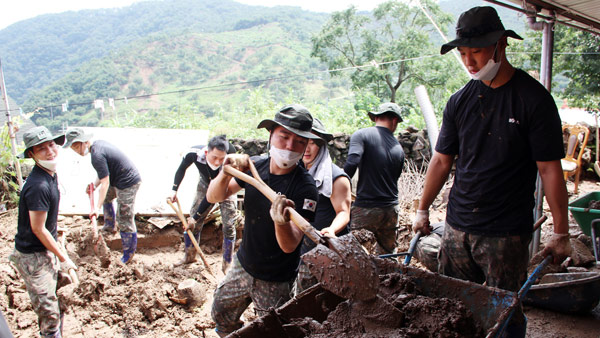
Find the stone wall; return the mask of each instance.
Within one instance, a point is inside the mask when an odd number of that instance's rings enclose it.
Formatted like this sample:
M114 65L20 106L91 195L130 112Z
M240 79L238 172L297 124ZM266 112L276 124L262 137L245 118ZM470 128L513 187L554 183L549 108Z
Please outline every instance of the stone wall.
M420 131L412 128L397 133L397 138L404 150L407 159L412 160L420 168L424 161L428 162L431 156L429 141L425 130ZM334 162L342 168L347 158L349 141L351 135L339 133L334 135L334 139L328 143L330 154ZM254 139L250 140L246 140L237 138L234 138L229 140L237 148L238 152L244 153L253 156L267 153L267 141Z

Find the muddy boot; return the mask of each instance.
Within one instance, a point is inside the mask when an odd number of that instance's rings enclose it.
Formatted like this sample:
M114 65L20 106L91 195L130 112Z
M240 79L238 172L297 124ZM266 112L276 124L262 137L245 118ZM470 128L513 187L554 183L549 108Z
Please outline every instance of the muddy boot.
M232 260L234 240L225 238L223 240L223 251L222 270L225 275L227 270Z
M137 246L137 232L130 232L132 233L124 232L120 232L123 249L123 255L120 261L125 264L129 263L132 259L136 250Z
M184 248L185 255L183 259L176 263L174 263L174 266L179 266L196 262L196 250L192 243L190 238L187 232L184 234L184 238L185 250Z
M115 225L115 220L116 216L114 207L112 202L108 202L110 203L105 203L104 202L103 207L104 226L101 230L112 234L116 232Z

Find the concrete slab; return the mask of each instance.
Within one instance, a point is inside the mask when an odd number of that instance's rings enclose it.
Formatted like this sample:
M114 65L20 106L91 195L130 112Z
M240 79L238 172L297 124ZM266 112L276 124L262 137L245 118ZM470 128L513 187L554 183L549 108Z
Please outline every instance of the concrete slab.
M126 154L138 168L142 178L142 183L137 196L135 209L137 214L156 215L176 215L165 201L170 194L175 172L183 156L192 146L208 142L208 131L204 130L109 128L82 128L93 133L95 140L104 140L113 144ZM96 179L97 175L91 164L90 154L83 158L70 149L61 149L57 169L61 192L60 213L67 215L81 214L86 216L90 211L90 201L85 191L86 185ZM180 187L178 194L184 213L188 213L195 194L198 177L198 172L195 166L190 166ZM97 190L94 198L97 200Z

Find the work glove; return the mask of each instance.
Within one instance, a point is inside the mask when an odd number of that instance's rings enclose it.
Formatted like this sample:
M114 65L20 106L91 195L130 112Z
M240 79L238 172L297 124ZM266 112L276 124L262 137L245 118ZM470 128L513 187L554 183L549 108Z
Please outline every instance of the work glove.
M188 217L187 220L187 226L186 228L185 224L183 225L184 231L193 231L194 228L197 221L192 217Z
M177 191L175 190L173 190L173 194L170 198L172 202L172 203L176 203L178 200L177 195Z
M422 235L426 236L430 234L432 230L432 227L430 226L429 215L429 210L417 210L415 219L413 222L412 230L416 233L420 232Z
M248 160L249 161L250 161L250 157L246 154L228 154L223 162L223 166L228 165L229 165L238 170L242 172L245 172L249 170Z
M270 209L270 213L271 217L276 225L281 224L285 224L289 223L290 219L290 213L287 207L295 208L295 204L292 200L286 199L285 195L277 195Z
M68 274L69 270L72 269L77 270L77 266L74 263L70 258L66 257L66 259L62 262L60 264L60 270L64 273Z
M554 259L553 264L560 264L565 259L570 256L572 250L570 242L570 238L569 234L558 234L554 233L550 239L546 244L544 249L542 252L542 256L546 257L548 254L552 254Z

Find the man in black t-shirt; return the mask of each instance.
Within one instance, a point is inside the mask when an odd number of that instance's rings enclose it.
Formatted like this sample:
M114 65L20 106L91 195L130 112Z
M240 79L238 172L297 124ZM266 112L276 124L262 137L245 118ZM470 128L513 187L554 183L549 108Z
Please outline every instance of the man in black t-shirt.
M100 208L103 207L105 223L103 230L111 232L115 231L115 221L114 208L112 202L116 198L118 207L116 215L116 223L119 229L123 248L123 255L120 261L125 264L129 263L133 257L137 247L137 230L135 222L135 212L134 208L135 200L141 181L140 174L135 166L126 155L113 145L103 140L91 141L92 135L79 128L74 128L67 130L65 148L69 147L79 155L84 156L90 153L92 165L97 173L98 177L92 185L94 189L99 189L97 205L90 215L98 217Z
M556 263L561 262L571 251L568 231L567 206L567 194L560 161L564 155L560 119L552 96L540 83L521 70L513 67L506 58L507 37L522 39L514 31L505 29L493 7L475 7L460 15L456 29L457 39L442 45L441 54L457 47L463 62L473 79L450 98L444 112L442 126L434 154L428 168L413 230L427 235L430 231L428 210L449 175L456 157L456 173L447 208L446 223L439 256L439 272L445 275L517 292L526 279L529 256L528 247L532 235L534 196L537 169L541 178L554 221L554 236L545 244L544 254L551 253ZM507 327L507 337L525 337L526 322L519 312Z
M216 323L216 331L220 336L224 336L241 327L240 316L252 301L258 315L265 315L269 309L281 305L289 299L292 284L296 276L300 257L300 244L304 234L290 221L288 207L294 207L298 213L310 222L314 219L318 195L314 180L306 170L298 164L311 137L312 117L306 108L296 104L283 107L275 116L274 120L264 120L257 126L270 131L270 157L254 158L256 168L261 179L274 191L281 194L271 203L260 191L238 179L233 180L223 170L211 182L207 192L207 200L212 203L219 202L245 187L244 209L245 218L242 242L229 270L215 291L212 309L212 316ZM246 164L240 170L247 170Z
M319 194L315 216L315 220L311 224L321 235L332 237L341 236L349 233L347 225L350 218L351 194L351 184L350 179L344 171L333 163L328 150L327 143L333 139L333 135L327 132L320 120L314 117L312 132L317 136L310 139L302 160L304 165L315 181ZM298 274L295 285L295 293L297 294L314 285L318 282L308 269L307 265L301 262L299 268ZM317 244L304 235L301 250L301 256L314 248Z
M196 193L190 212L190 217L188 221L189 230L184 234L185 254L184 258L174 266L196 262L196 250L193 246L188 234L189 231L193 232L198 243L200 243L200 236L204 224L204 220L212 208L213 204L208 203L205 197L208 186L211 180L216 177L227 154L235 153L235 148L227 139L225 135L219 135L210 139L207 146L193 146L183 158L175 174L171 201L177 201L177 191L185 175L187 168L194 164L198 170L199 176ZM224 273L231 262L236 235L235 223L236 207L234 195L219 203L223 227L223 254L222 269Z
M22 189L19 201L18 227L15 239L15 248L9 259L17 268L24 282L32 303L32 307L38 316L38 322L41 337L61 337L61 316L56 292L59 269L67 275L69 269L78 269L57 242L57 220L60 196L56 171L58 148L64 141L64 135L53 136L46 127L39 126L31 129L24 133L23 137L26 149L20 157L33 158L35 164Z
M379 254L392 253L396 247L396 230L399 216L398 197L398 180L402 171L405 157L403 149L393 134L402 118L400 114L401 110L396 103L382 103L377 112L370 112L369 117L375 122L375 126L359 130L351 136L347 160L344 166L344 170L351 178L359 168L359 177L357 187L356 199L352 206L350 227L352 231L363 229L373 232L377 240L377 250Z

